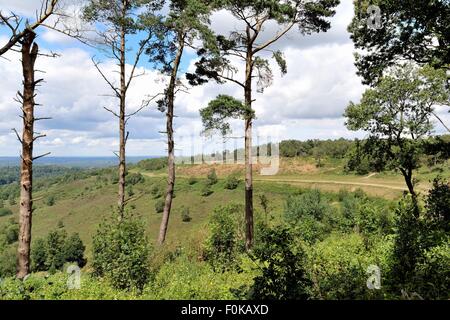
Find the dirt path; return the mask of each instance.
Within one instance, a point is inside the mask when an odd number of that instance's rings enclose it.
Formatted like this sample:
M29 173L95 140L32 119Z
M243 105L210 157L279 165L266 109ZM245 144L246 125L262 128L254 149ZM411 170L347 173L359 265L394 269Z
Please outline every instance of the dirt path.
M368 183L354 182L341 181L325 180L314 180L292 179L268 179L254 178L255 181L271 182L278 183L303 183L322 184L345 185L356 186L360 186L380 188L403 191L408 189L405 187L401 187L383 184Z
M292 179L278 178L273 179L261 178L254 178L254 181L263 182L283 183L292 184L306 184L304 183L313 184L344 185L360 187L370 187L388 189L392 190L405 191L407 190L406 187L396 186L385 184L371 183L342 181L328 180L296 179ZM164 174L159 174L161 173L156 174L147 172L140 172L144 175L150 177L164 177ZM178 175L180 177L186 177L188 176Z

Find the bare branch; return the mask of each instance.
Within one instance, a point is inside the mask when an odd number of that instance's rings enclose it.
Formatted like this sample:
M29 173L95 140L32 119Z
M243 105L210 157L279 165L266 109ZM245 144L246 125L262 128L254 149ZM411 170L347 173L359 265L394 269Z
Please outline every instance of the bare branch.
M22 145L23 141L20 137L16 129L14 128L10 129L15 133L17 138Z
M33 159L33 161L43 157L47 156L51 154L51 152L49 152L44 154L43 154L39 156L33 157L32 161Z

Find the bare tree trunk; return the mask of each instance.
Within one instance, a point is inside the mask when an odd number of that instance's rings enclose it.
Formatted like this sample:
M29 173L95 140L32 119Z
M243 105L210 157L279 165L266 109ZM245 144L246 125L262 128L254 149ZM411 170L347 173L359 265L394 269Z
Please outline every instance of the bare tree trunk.
M125 187L126 165L126 158L125 151L127 139L126 131L125 111L126 113L126 97L125 62L126 64L125 49L126 51L125 44L126 41L125 36L125 31L123 27L120 36L121 40L120 57L120 102L119 125L120 144L119 155L119 180L118 184L119 188L118 193L118 201L119 219L123 218L125 202ZM125 16L125 5L124 3L123 16Z
M181 38L174 62L169 85L167 92L167 101L168 101L166 118L167 116L166 128L167 132L168 158L168 175L166 195L164 209L158 238L158 242L161 246L165 241L169 220L172 205L175 182L175 146L173 132L174 105L176 84L178 71L183 53L184 49L184 37Z
M22 106L23 112L23 131L21 140L22 146L21 165L20 188L19 234L17 274L18 279L23 279L30 271L30 252L33 204L32 193L33 146L34 139L34 109L35 103L34 99L36 82L34 77L35 73L34 67L38 52L38 45L34 43L35 33L29 32L24 36L22 44L22 64L24 81L23 82Z
M245 167L246 171L245 178L245 212L246 234L246 241L245 245L247 250L251 249L253 245L254 224L253 219L253 185L252 162L252 115L250 114L245 121ZM245 103L249 110L252 110L252 80L253 60L252 49L249 45L247 52L246 67L245 96Z

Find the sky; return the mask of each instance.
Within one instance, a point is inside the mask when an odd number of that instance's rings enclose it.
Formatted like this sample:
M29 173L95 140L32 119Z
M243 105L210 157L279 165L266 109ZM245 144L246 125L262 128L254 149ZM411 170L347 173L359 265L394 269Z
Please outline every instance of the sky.
M273 84L262 93L254 92L256 117L254 124L254 137L263 144L270 136L271 142L289 139L330 139L364 137L364 133L347 131L342 114L350 101L358 102L365 89L356 73L353 54L355 49L346 29L353 16L352 0L342 0L334 17L330 19L332 27L329 32L304 36L294 29L270 49L283 51L287 62L288 73L282 77L275 63L271 61L274 77ZM50 50L61 55L57 58L38 57L36 68L46 72L37 74L46 80L38 90L36 100L41 106L36 107L37 117L52 117L52 120L40 121L36 124L36 131L48 135L35 144L35 154L51 152L53 156L111 156L118 148L118 120L103 108L117 109L118 101L110 96L111 90L94 67L92 57L101 62L101 69L112 78L117 77L115 63L97 51L63 35L47 29L40 29L37 41L43 52ZM229 94L237 98L243 98L242 89L233 83L221 85L211 82L203 86L190 88L187 93L179 93L175 103L175 132L178 150L196 148L200 145L208 145L208 140L200 136L202 129L199 111L220 93ZM21 86L22 77L19 56L16 52L8 52L0 62L0 156L16 156L20 154L20 144L11 128L21 131L20 107L13 99ZM157 110L155 105L151 105L130 120L128 124L129 138L126 151L129 156L153 156L166 154L165 137L165 115ZM145 55L138 67L138 73L144 74L133 82L128 96L127 107L130 112L138 109L145 98L163 91L165 80L146 60ZM35 0L0 0L0 10L17 12L25 16L33 16L39 2ZM218 33L226 33L240 25L226 12L217 12L212 17L212 29ZM190 49L183 58L182 72L193 71L196 56ZM242 121L233 121L235 137L242 137L243 127ZM0 46L8 40L7 30L0 28ZM264 37L276 33L276 26L270 24L264 32ZM438 108L438 112L446 122L450 121L449 114ZM444 133L445 129L436 124L435 133ZM136 45L137 40L133 39L129 45ZM240 77L243 65L236 75Z

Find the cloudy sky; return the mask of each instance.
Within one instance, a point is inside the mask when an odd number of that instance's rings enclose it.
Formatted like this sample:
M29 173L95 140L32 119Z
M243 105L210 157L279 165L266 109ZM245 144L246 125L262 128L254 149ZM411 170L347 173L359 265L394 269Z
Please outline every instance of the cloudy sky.
M288 74L282 77L274 64L274 83L262 94L256 93L254 106L257 116L255 123L255 136L270 136L274 139L327 139L363 137L362 133L349 132L344 126L343 111L350 101L358 102L365 88L356 74L353 57L354 48L346 29L352 18L353 9L351 0L342 0L335 16L331 19L332 27L330 32L302 37L295 29L272 49L280 49L284 52L288 67ZM110 90L94 67L91 58L99 53L69 38L51 31L42 29L37 40L42 50L52 50L62 55L55 59L40 57L37 62L37 68L46 72L38 75L46 80L39 89L36 101L44 106L37 107L37 116L50 117L54 119L38 122L36 131L47 134L46 138L39 140L35 148L37 153L52 151L52 156L110 156L118 147L118 121L102 107L116 108L117 101L109 97ZM17 156L20 152L20 146L11 129L21 129L19 106L13 99L21 84L21 72L19 56L11 51L0 62L0 156ZM179 141L198 141L201 124L198 111L221 92L240 98L243 94L242 89L234 84L219 85L210 83L203 86L190 89L188 93L179 94L176 101L175 131ZM152 105L129 121L130 138L127 147L128 155L161 155L165 153L164 135L158 133L165 129L165 117ZM139 72L145 72L144 76L136 79L129 93L127 108L131 111L136 110L146 96L161 92L164 85L160 75L149 66L144 57ZM13 10L23 15L33 16L38 0L0 0L0 10ZM221 12L212 16L212 26L216 32L226 32L239 27L227 13ZM183 62L183 71L192 71L195 55L189 52ZM113 77L115 68L114 62L105 58L102 62L102 69ZM0 30L0 46L7 40L6 30ZM267 35L276 31L271 25L264 31ZM236 133L242 130L242 123L235 122ZM436 126L436 133L443 132L443 128Z

